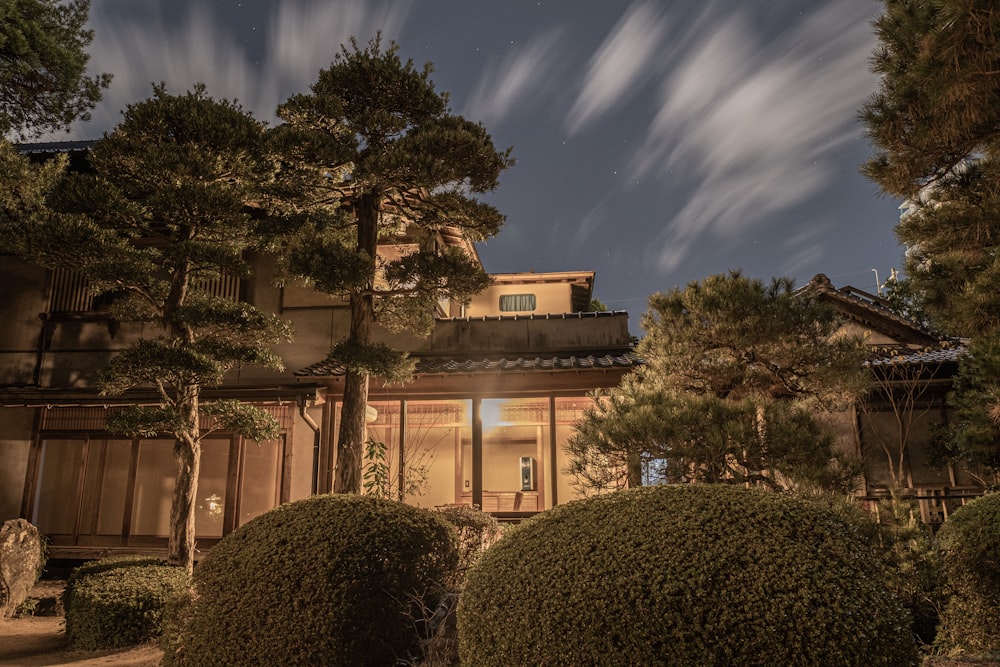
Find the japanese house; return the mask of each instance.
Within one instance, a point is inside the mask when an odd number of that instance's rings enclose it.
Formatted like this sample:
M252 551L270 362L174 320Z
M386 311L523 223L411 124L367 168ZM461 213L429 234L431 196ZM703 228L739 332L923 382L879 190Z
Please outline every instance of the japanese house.
M526 516L577 496L561 468L565 465L562 445L595 388L614 386L638 360L632 352L627 312L585 312L593 296L593 272L497 274L493 285L468 304L439 303L436 326L428 339L384 333L382 339L417 359L417 378L402 387L371 381L368 435L385 444L390 473L384 493L424 507L470 503L507 517ZM119 550L159 552L164 550L175 469L170 438L125 438L105 431L106 414L120 405L156 402L153 392L133 391L118 397L101 396L96 389L97 374L114 352L147 333L140 325L110 322L102 302L70 268L49 271L8 256L0 256L0 282L4 302L0 337L0 520L24 516L49 537L51 557L90 558ZM344 302L301 287L274 288L269 262L260 259L250 280L224 279L207 287L219 295L246 301L293 322L296 340L278 348L288 370L283 373L243 369L203 395L237 399L266 407L283 425L280 439L258 444L232 432L214 431L204 439L197 510L198 546L205 550L229 531L276 505L331 490L343 375L326 361L331 344L344 336L349 322ZM64 151L76 162L84 158L88 143L31 146L30 152ZM474 247L451 229L439 239L478 258Z
M383 493L419 506L476 505L503 518L520 518L579 497L565 468L564 445L595 389L613 387L637 364L626 312L588 312L594 284L593 272L495 274L493 285L467 304L439 303L433 332L427 339L383 332L381 340L408 351L418 364L414 380L399 387L372 380L367 418L370 438L385 445L387 472ZM0 254L3 313L0 326L0 520L27 517L48 537L53 558L93 558L118 551L164 553L175 469L170 438L123 438L104 429L107 416L116 406L156 402L152 391L133 391L117 397L100 396L94 380L114 352L148 333L140 326L110 322L104 304L69 267L49 271ZM331 345L345 336L349 320L344 302L303 287L274 287L270 263L260 258L251 280L223 279L207 287L219 295L248 302L293 322L296 340L278 348L288 370L284 373L244 370L229 375L223 385L206 390L205 396L233 398L265 407L282 423L279 439L258 444L229 431L214 431L204 440L196 521L199 549L206 549L234 528L279 504L332 490L343 371L326 359ZM807 286L844 313L847 331L864 334L873 351L872 369L885 383L881 393L836 420L843 446L864 456L867 473L859 494L872 500L886 494L891 485L904 486L920 499L926 520L934 522L983 488L973 476L955 467L934 467L923 452L934 423L947 418L944 400L961 348L892 313L879 297L848 287L837 289L821 274ZM72 161L83 161L88 143L32 146L29 153L69 152ZM443 230L441 240L478 258L474 247L453 230ZM912 402L893 402L904 388Z

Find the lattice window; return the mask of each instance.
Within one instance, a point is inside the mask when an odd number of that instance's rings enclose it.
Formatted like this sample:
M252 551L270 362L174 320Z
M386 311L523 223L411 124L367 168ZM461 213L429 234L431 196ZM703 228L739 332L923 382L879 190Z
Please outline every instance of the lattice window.
M76 407L72 408L54 408L44 412L43 430L52 431L102 431L105 427L108 411L116 408L92 407ZM293 417L292 407L286 405L259 405L258 407L264 410L277 420L283 429L291 428ZM204 416L201 421L200 428L207 431L214 426L211 419Z
M93 294L90 289L90 281L71 269L59 268L52 271L50 286L48 312L53 313L80 313L98 311L107 305L105 297ZM223 274L215 279L198 281L193 284L194 289L206 292L214 296L236 301L240 300L242 281L239 277Z
M95 295L90 292L88 279L69 269L59 268L52 271L50 287L48 312L86 312L94 310Z
M210 280L204 280L195 282L193 286L197 290L206 292L214 296L235 301L240 300L241 282L240 278L226 274L222 274L217 278Z

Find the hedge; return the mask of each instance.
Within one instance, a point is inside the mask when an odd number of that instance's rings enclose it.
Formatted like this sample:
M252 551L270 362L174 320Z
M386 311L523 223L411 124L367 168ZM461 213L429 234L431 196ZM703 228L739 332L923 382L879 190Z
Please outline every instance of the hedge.
M886 587L885 572L870 540L870 530L829 506L794 496L720 485L653 486L595 497L561 506L527 521L491 548L469 575L457 609L461 663L483 667L494 665L916 665L916 650L906 613Z
M169 601L176 596L183 596L189 588L190 580L184 568L170 566L158 559L138 556L123 556L90 562L73 570L69 576L64 594L64 602L67 640L76 648L91 650L132 646L162 635L164 610Z
M972 501L955 511L942 526L937 536L943 573L950 595L942 616L942 630L938 633L945 643L973 652L1000 651L1000 493L992 493Z
M323 495L284 505L261 515L223 538L194 571L195 598L191 607L181 611L183 625L165 657L165 665L387 665L419 655L423 619L445 593L444 581L453 573L457 558L454 530L432 511L367 496Z

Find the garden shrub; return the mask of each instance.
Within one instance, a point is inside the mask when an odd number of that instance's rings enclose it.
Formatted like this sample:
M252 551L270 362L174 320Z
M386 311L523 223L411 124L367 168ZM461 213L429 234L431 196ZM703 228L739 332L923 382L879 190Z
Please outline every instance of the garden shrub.
M1000 493L992 493L972 501L955 511L942 526L937 538L944 578L951 595L942 614L942 631L944 643L973 652L1000 651Z
M887 570L889 587L910 614L912 621L912 630L919 643L926 645L935 644L939 620L939 613L944 603L944 594L941 584L939 556L931 532L921 519L918 505L915 500L903 497L901 490L892 490L890 497L879 502L874 518L878 529L877 536Z
M170 566L158 559L138 556L124 556L90 562L73 570L68 578L64 594L65 621L67 640L76 648L91 650L123 647L138 644L160 635L162 631L164 609L168 600L189 590L190 580L184 568Z
M722 485L653 486L599 496L557 507L526 522L491 548L469 574L457 609L461 663L481 667L501 665L913 665L918 660L906 613L886 587L884 570L865 531L839 511L799 497Z
M470 506L453 506L439 509L438 514L454 527L458 540L458 556L457 567L447 581L448 595L433 609L426 609L424 614L430 618L421 641L422 665L458 665L458 639L455 613L459 594L464 585L466 574L488 548L503 536L504 528L492 515Z
M438 510L440 516L453 526L456 531L458 539L458 560L455 587L460 588L468 570L478 562L484 552L503 535L503 528L496 518L489 514L469 506L444 507Z
M321 495L281 506L259 516L222 539L194 571L195 598L185 614L184 628L165 658L165 665L392 665L419 655L425 608L433 610L445 590L444 581L455 569L457 557L454 530L435 512L369 496Z

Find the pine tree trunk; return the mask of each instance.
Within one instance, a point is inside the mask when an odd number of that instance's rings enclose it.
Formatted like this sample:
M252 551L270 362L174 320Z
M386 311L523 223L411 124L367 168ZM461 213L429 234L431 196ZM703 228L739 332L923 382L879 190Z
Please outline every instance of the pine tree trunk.
M362 486L362 458L366 433L365 414L367 405L369 382L369 373L357 370L348 370L345 379L344 396L339 433L334 488L334 493L360 493ZM369 276L370 281L365 290L351 292L350 297L351 321L349 340L367 346L374 342L374 332L375 316L373 295L378 235L379 201L377 197L370 195L360 199L355 209L358 228L358 251L364 253L371 259Z
M369 379L367 374L349 370L345 379L344 399L341 416L334 488L334 493L360 493L362 480L362 456L366 430L365 419Z
M190 574L193 569L195 550L195 513L201 453L198 386L186 390L188 395L183 403L184 418L187 423L185 433L179 434L175 443L176 479L171 505L168 544L168 563L185 567Z

